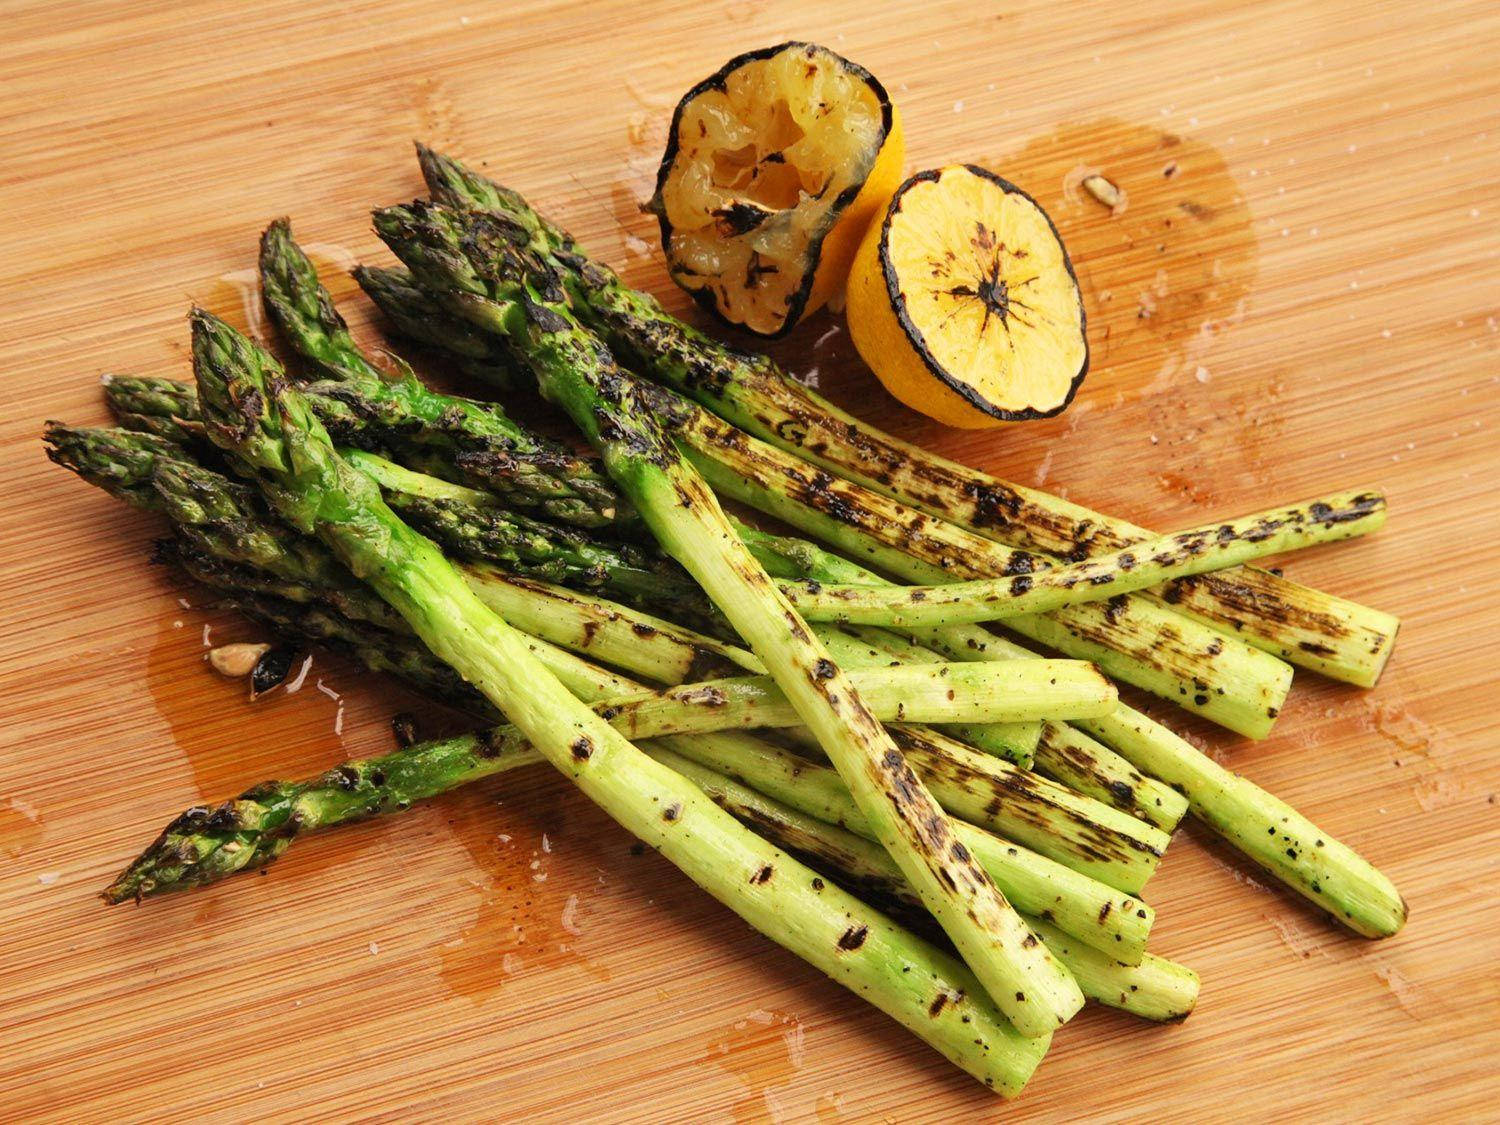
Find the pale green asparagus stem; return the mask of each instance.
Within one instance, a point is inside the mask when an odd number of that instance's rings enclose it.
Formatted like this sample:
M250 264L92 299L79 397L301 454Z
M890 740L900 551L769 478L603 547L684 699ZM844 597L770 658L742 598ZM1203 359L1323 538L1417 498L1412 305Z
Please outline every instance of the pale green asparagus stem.
M954 820L955 835L992 876L1018 910L1049 920L1085 943L1129 964L1139 963L1155 912L1139 899L966 822ZM741 781L792 808L873 841L874 831L834 769L813 763L787 750L741 734L731 732L674 740L671 748L707 767Z
M1376 530L1385 521L1384 497L1372 492L1351 492L1273 509L1155 539L1092 560L1000 579L985 579L923 587L828 586L818 582L782 590L805 618L911 628L993 621L1104 600L1176 578L1221 569L1289 550L1355 537Z
M1362 936L1376 938L1393 935L1404 926L1407 904L1389 879L1352 849L1332 837L1288 805L1242 777L1223 768L1181 738L1139 712L1128 712L1102 721L1085 721L1079 725L1106 741L1144 771L1178 788L1189 798L1192 813L1258 865Z
M957 663L851 669L849 679L879 721L961 722L995 714L1003 720L1026 721L1041 712L1082 717L1107 714L1115 705L1113 688L1090 665L1073 661L1019 662L1000 664ZM619 704L606 715L631 740L663 733L658 724L669 715L676 731L772 728L798 725L802 720L772 676L744 676L666 689L637 704ZM954 754L977 754L952 740L943 740L934 757L951 748ZM1101 809L1107 819L1124 816L1111 809ZM932 734L932 746L942 737Z
M643 754L576 698L531 654L523 638L482 604L431 543L411 531L384 505L374 481L339 460L326 433L270 359L228 327L199 312L194 321L196 366L207 428L213 440L257 475L265 496L292 525L323 539L406 618L421 639L499 707L543 755L629 831L658 850L704 888L759 929L880 1007L991 1087L1010 1092L1025 1080L1044 1047L1030 1045L1005 1023L977 980L961 967L743 828L687 780ZM934 1006L939 993L952 1001Z
M754 789L671 751L655 750L653 756L690 779L727 811L758 833L829 873L842 885L866 897L897 902L913 910L921 910L920 899L907 887L897 867L877 844L779 803ZM1127 965L1036 918L1028 916L1028 923L1068 967L1088 998L1152 1021L1181 1021L1192 1011L1198 992L1198 976L1187 967L1146 952L1138 965Z

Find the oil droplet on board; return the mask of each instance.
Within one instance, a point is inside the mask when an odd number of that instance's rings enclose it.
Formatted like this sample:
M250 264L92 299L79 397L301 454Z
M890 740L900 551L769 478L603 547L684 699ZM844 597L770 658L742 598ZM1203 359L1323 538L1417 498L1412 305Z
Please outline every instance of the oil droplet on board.
M710 1042L704 1057L734 1074L750 1091L749 1096L733 1106L735 1121L781 1121L784 1116L778 1095L779 1090L791 1084L802 1065L804 1048L802 1023L797 1016L775 1009L757 1009L725 1029Z
M18 858L41 842L45 831L42 815L36 807L21 798L12 797L0 804L0 851L12 858Z

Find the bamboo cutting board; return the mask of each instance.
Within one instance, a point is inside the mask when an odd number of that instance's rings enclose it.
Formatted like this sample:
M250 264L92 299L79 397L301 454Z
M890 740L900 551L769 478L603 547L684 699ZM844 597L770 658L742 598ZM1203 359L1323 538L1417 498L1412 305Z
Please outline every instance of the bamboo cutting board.
M1492 4L1027 5L822 3L421 3L5 4L4 232L3 747L0 764L0 1119L25 1119L900 1120L969 1118L1467 1120L1495 1115L1500 1027L1500 847L1494 731L1500 639L1493 560L1500 549L1496 198L1500 148L1500 11ZM256 233L274 215L290 213L367 341L380 336L341 270L355 260L388 260L368 228L367 209L417 194L412 137L475 161L532 196L635 282L684 307L655 257L652 224L640 212L675 97L735 52L792 37L818 39L873 69L903 107L912 167L985 159L1042 200L1066 237L1086 291L1095 361L1078 402L1062 418L977 436L945 431L900 409L861 372L837 317L821 314L776 351L790 368L879 425L972 463L1163 530L1361 483L1388 489L1393 517L1379 536L1295 559L1296 577L1399 613L1406 626L1379 689L1364 693L1301 674L1273 738L1253 745L1168 717L1209 751L1295 804L1390 872L1412 903L1407 931L1379 945L1350 938L1257 878L1194 827L1181 832L1148 894L1160 913L1155 948L1200 970L1203 1000L1184 1026L1157 1028L1094 1009L1064 1030L1024 1099L1005 1108L901 1030L747 929L545 771L495 781L404 815L304 842L268 874L134 908L105 909L95 893L182 807L389 747L391 713L421 706L397 687L318 655L299 691L251 703L203 664L204 645L256 635L147 557L156 526L46 464L37 438L44 418L101 423L100 371L186 375L186 309L193 300L259 328L249 277ZM1100 169L1129 193L1115 217L1072 187L1084 168Z

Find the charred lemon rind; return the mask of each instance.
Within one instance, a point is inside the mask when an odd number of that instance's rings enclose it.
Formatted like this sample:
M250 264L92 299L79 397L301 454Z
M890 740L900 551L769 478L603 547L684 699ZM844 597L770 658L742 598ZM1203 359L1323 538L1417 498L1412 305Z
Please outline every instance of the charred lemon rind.
M694 86L679 101L673 113L665 151L657 173L655 191L646 208L656 214L669 273L673 280L716 320L768 339L784 337L808 314L825 304L841 288L866 226L872 225L900 176L900 159L898 114L883 85L865 68L819 44L793 40L740 54ZM707 93L728 94L730 77L744 68L796 50L833 63L866 89L874 99L880 118L877 138L865 164L837 194L807 235L800 257L801 277L788 293L776 327L756 326L728 314L723 306L730 304L724 284L701 280L706 276L683 265L673 246L677 230L665 201L672 175L682 153L683 116ZM745 233L767 221L767 216L735 212L724 215L726 224L739 217L746 229L725 234Z
M920 172L907 179L894 193L878 226L868 231L861 255L874 252L882 292L857 294L851 285L850 306L861 300L874 320L892 319L910 348L900 359L887 357L887 364L920 365L920 370L906 371L899 380L883 380L895 396L909 406L949 424L970 428L1057 416L1071 404L1088 373L1090 356L1087 338L1087 318L1076 273L1055 225L1045 210L1024 190L985 168L963 163ZM912 190L924 184L935 184L953 171L967 172L994 185L1005 194L1024 202L1044 223L1070 287L1077 324L1069 333L1070 345L1075 335L1080 357L1061 394L1048 395L1046 401L1027 405L998 404L940 362L911 313L899 268L891 257L892 227L903 214L903 204ZM851 332L856 318L851 314ZM880 375L882 367L872 364Z

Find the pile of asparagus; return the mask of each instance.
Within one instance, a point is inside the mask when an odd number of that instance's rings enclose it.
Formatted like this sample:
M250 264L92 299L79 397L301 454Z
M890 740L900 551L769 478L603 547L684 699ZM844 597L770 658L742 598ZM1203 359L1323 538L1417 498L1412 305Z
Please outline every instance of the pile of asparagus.
M394 811L493 774L549 761L626 828L755 927L908 1027L967 1072L1007 1096L1023 1088L1059 1027L1089 998L1154 1021L1185 1018L1199 990L1193 971L1147 951L1154 912L1140 896L1180 819L1191 812L1257 865L1364 937L1387 937L1403 925L1406 906L1387 878L1307 819L1116 697L1118 680L1255 739L1271 730L1296 664L1351 683L1373 686L1395 640L1394 618L1245 564L1270 554L1368 533L1384 522L1384 498L1363 490L1163 536L943 460L845 415L759 357L729 348L666 314L510 191L425 148L418 151L432 200L376 211L375 228L405 268L358 268L356 278L399 333L501 394L529 385L574 422L597 456L584 456L522 428L496 403L433 391L394 356L379 367L357 345L284 220L266 230L259 255L263 299L301 368L294 378L253 341L202 309L191 314L195 383L106 375L117 428L48 427L49 455L90 482L170 523L157 552L290 643L336 645L495 726L339 765L305 782L266 782L221 805L186 810L104 893L112 903L210 883L272 862L303 833ZM724 498L811 536L771 535L726 515ZM1047 658L989 628L992 623L1057 656Z

